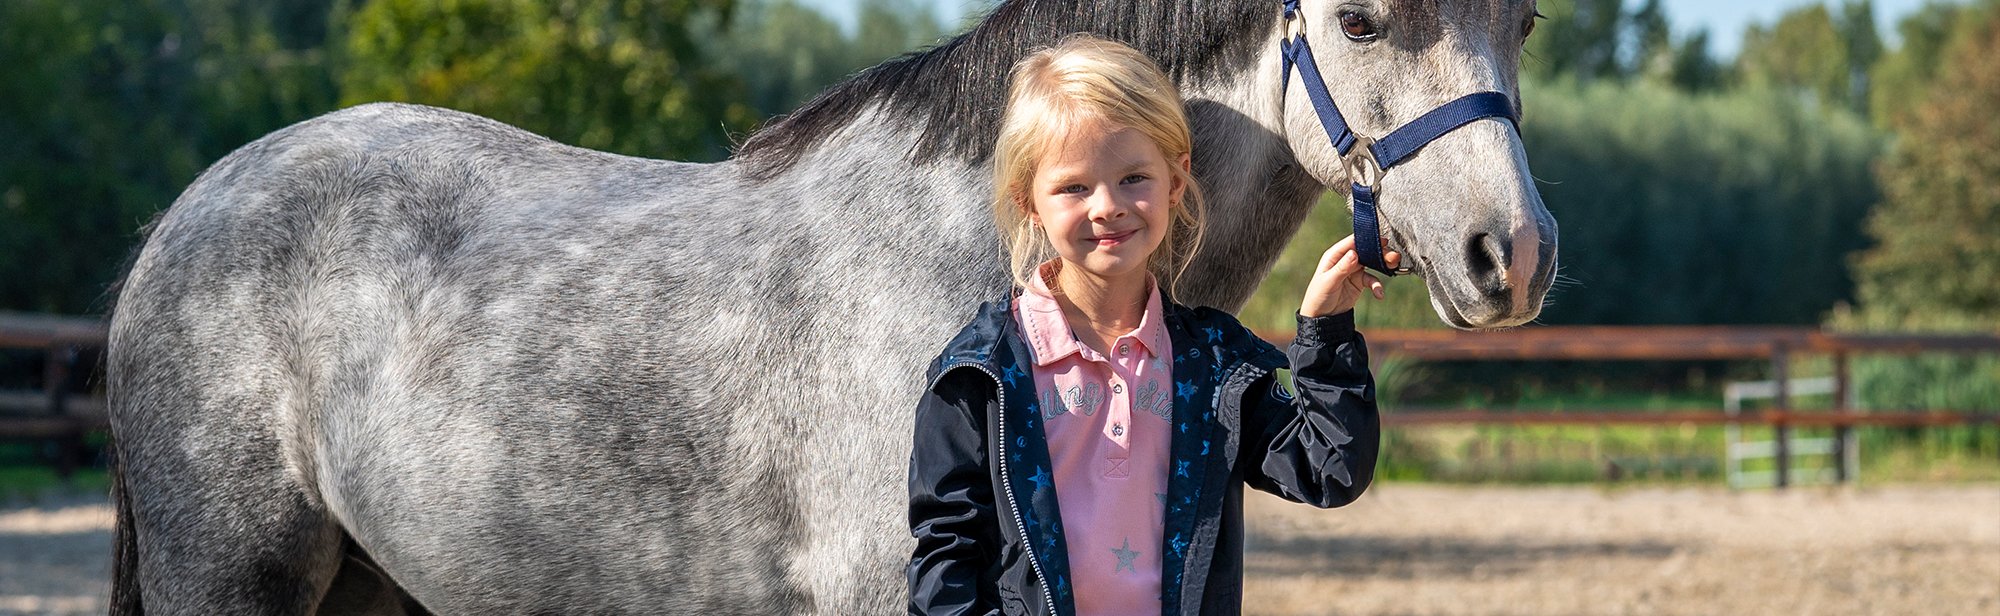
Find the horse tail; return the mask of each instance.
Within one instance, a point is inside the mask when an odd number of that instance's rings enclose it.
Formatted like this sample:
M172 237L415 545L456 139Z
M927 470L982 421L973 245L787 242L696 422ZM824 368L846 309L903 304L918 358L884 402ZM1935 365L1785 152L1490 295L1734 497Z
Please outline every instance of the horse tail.
M130 495L114 440L109 457L110 467L112 499L115 503L116 515L113 537L114 548L112 572L112 590L110 598L109 614L113 616L141 616L144 612L141 604L138 583L138 548Z

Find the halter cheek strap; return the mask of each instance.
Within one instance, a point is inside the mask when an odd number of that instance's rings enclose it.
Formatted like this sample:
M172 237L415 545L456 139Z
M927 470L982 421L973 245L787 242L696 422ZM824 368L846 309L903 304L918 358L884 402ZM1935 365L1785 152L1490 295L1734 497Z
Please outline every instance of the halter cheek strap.
M1408 261L1393 271L1386 265L1381 248L1376 186L1387 170L1404 161L1431 142L1460 127L1485 118L1504 119L1518 131L1518 122L1511 99L1504 93L1488 91L1470 94L1439 106L1376 140L1355 134L1334 103L1306 39L1298 0L1283 0L1286 33L1279 42L1283 57L1283 88L1287 88L1295 65L1321 124L1342 162L1351 184L1350 198L1358 258L1363 265L1389 276L1409 272Z

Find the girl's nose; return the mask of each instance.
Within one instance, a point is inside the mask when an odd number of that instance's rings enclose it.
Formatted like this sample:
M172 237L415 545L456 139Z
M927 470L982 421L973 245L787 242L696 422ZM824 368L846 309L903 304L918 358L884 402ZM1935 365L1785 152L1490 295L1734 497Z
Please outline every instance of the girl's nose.
M1091 197L1090 210L1090 217L1094 220L1113 220L1125 216L1127 208L1126 204L1122 203L1113 190L1099 190Z

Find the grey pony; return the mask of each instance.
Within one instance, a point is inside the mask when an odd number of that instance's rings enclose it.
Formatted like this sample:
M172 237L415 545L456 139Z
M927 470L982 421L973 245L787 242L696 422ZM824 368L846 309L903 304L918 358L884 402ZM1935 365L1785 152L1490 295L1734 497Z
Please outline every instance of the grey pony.
M753 136L732 159L710 165L650 160L572 148L481 117L414 105L371 103L274 131L213 164L157 221L127 277L112 321L108 381L117 454L118 546L113 612L180 614L418 613L740 613L877 614L901 611L908 549L903 482L923 364L980 303L1009 288L988 208L991 143L1007 67L1029 50L1081 30L1128 42L1157 59L1180 84L1196 134L1194 169L1210 200L1207 245L1176 293L1183 303L1239 310L1320 195L1345 178L1298 82L1281 87L1278 42L1284 28L1277 2L1091 3L1006 1L969 32L862 72ZM1505 123L1488 120L1441 138L1382 182L1392 244L1415 260L1441 319L1462 329L1515 326L1536 316L1554 270L1556 229L1532 184L1521 143ZM1445 101L1481 89L1512 93L1531 0L1307 0L1303 21L1341 105L1360 132L1377 135ZM1356 11L1380 30L1376 39L1346 39L1337 12Z

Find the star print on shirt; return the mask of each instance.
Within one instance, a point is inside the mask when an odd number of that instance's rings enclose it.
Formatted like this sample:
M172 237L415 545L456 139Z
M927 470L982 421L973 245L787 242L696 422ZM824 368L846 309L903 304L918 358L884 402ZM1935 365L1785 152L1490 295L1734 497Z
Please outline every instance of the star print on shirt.
M1133 561L1140 553L1130 549L1129 541L1129 537L1125 538L1123 547L1110 550L1118 560L1114 568L1114 574L1121 570L1136 572Z

